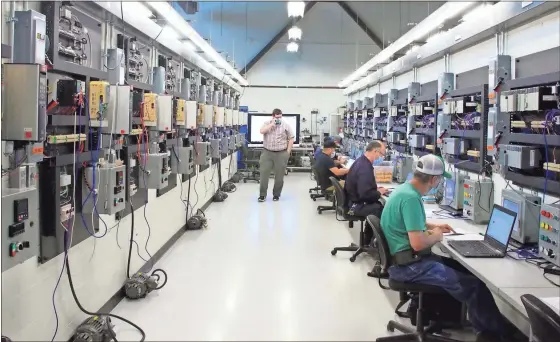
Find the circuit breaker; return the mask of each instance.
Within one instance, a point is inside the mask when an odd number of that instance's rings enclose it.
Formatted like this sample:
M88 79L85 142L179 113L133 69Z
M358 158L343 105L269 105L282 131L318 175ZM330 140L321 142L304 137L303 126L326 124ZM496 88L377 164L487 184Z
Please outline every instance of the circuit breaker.
M464 189L463 194L463 215L477 224L483 224L488 223L494 202L494 198L493 183L491 179L473 180L465 178L463 186Z
M1 237L3 253L2 262L2 272L3 272L29 259L38 255L39 249L39 232L40 226L38 204L38 190L34 188L17 189L3 188L2 191L1 216L2 228L2 237Z
M213 127L214 107L213 105L209 104L205 104L203 123L203 126L207 128L209 128Z
M157 124L158 111L157 102L158 95L154 93L144 93L143 118L143 122L145 126L150 127L155 127Z
M149 153L147 160L146 165L141 165L140 168L141 169L138 182L140 188L157 189L162 189L168 187L168 180L171 170L169 165L170 155L166 152L164 153Z
M198 165L205 166L210 165L211 157L210 151L211 151L209 142L197 142L196 141L194 151L195 149L195 161L196 165Z
M193 151L192 146L184 147L179 147L175 146L173 151L172 149L170 160L171 172L177 174L191 174L194 168Z
M560 267L560 204L546 204L541 206L540 219L540 227L538 244L539 250L539 256L559 267Z
M458 138L444 138L443 141L443 151L441 151L445 154L454 155L459 155L466 154L467 152L468 146L468 142L465 140Z
M539 167L539 164L541 160L541 154L538 147L515 145L501 144L499 149L500 153L500 162L503 166L516 168L519 169L530 169Z
M424 135L414 134L410 134L408 137L409 145L410 147L415 148L424 148L426 144L426 138Z
M108 112L107 119L108 123L107 126L102 128L102 132L106 134L120 134L125 135L130 133L131 127L131 123L130 119L132 115L132 94L130 86L111 85L109 89L109 99L107 111Z
M174 112L175 122L176 126L182 127L186 126L185 113L185 103L186 101L182 99L177 99L175 100L174 101Z
M172 129L173 105L173 96L169 95L158 95L157 100L158 115L157 116L157 124L156 129L161 132L170 132Z
M127 181L126 176L126 165L115 166L111 165L108 166L94 167L90 166L85 169L85 179L82 180L83 200L89 196L82 208L82 213L94 213L96 208L98 214L112 215L126 208L126 201L125 197ZM92 192L93 188L97 193L96 197Z
M47 78L45 73L41 72L40 65L36 64L16 64L4 63L2 66L3 77L2 102L2 123L1 128L2 140L15 141L44 141L46 137L46 127L47 87Z
M193 129L197 127L197 107L198 105L196 101L186 101L185 104L185 111L186 127L190 129Z
M210 139L210 143L211 155L212 158L220 158L220 145L221 139Z
M225 110L224 107L214 106L214 126L219 127L221 127L225 126L225 122L224 117Z

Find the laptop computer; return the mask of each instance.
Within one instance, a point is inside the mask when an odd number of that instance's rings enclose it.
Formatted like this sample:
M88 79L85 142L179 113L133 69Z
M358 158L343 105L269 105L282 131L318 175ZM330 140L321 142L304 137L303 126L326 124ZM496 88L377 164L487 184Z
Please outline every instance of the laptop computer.
M483 241L469 240L451 240L447 243L460 254L465 257L496 258L504 257L506 253L508 244L513 228L516 219L517 213L501 206L494 204L491 215Z

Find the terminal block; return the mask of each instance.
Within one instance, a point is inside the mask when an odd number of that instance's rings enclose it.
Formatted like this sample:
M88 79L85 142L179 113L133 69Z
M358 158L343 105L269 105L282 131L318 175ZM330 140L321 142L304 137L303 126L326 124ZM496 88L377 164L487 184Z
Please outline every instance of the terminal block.
M494 202L493 183L491 179L473 180L469 179L465 179L463 185L464 189L463 194L463 215L477 224L483 224L488 223Z
M560 204L546 204L541 206L540 217L540 226L538 246L539 246L539 256L559 267L560 267Z
M168 153L149 153L145 166L141 166L141 173L139 177L139 188L158 189L165 189L168 185L168 180L171 170L169 166L169 161L170 157Z
M202 166L206 166L211 164L211 150L210 143L208 142L196 142L194 149L195 151L195 161L196 165Z
M82 208L82 213L92 213L96 212L100 214L112 215L119 211L124 210L126 206L125 193L125 187L127 183L126 174L126 167L123 165L118 166L112 165L96 167L91 166L86 168L84 172L84 178L82 182L82 187L84 196L89 197Z
M38 203L38 190L34 188L17 189L3 188L2 191L1 216L2 228L2 272L3 272L29 259L38 255L39 249L39 231L40 227Z
M193 172L194 168L193 150L192 146L186 147L179 147L175 146L171 152L170 160L171 172L177 174L190 174Z
M106 127L108 123L107 121L108 111L108 106L110 98L110 87L108 82L104 81L91 81L89 84L89 100L88 104L89 110L90 125L94 127Z

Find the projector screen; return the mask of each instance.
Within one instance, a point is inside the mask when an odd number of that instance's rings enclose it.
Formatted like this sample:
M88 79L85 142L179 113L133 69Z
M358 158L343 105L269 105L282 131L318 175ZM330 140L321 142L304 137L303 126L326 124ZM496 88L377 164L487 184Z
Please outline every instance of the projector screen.
M248 113L248 139L250 144L255 145L262 145L263 140L263 136L260 132L261 128L265 122L272 120L272 114ZM294 134L295 134L294 145L299 144L299 140L300 114L283 114L282 119L291 127Z

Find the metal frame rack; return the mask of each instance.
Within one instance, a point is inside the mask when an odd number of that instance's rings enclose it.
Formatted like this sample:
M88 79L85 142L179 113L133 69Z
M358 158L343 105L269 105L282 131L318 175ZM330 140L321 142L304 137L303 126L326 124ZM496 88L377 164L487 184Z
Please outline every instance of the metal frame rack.
M407 126L407 114L408 112L407 97L402 97L395 100L389 110L387 124L387 144L396 151L400 153L408 153ZM392 133L398 133L396 134L390 134Z
M550 121L546 115L552 110L558 110L558 94L560 82L560 71L547 74L507 81L500 88L500 108L498 115L497 140L499 141L497 159L503 167L503 174L505 179L512 182L516 185L554 195L560 195L560 181L559 172L555 167L556 157L554 152L560 145L560 136L557 132L558 120L553 117ZM523 163L518 165L513 164L515 153L511 153L505 145L512 145L526 148L521 155ZM521 105L532 110L522 111L518 110ZM545 171L545 165L548 161L548 172ZM552 94L555 90L551 87L556 87L556 94ZM513 166L508 165L511 160Z
M433 153L439 155L440 153L437 147L438 103L438 93L434 95L422 95L415 98L413 102L409 104L409 118L412 122L409 132L425 136L426 142L425 146L431 145L434 149L424 148L417 148L411 147L410 149L413 154L419 157ZM423 118L428 115L433 115L433 121L423 120ZM418 122L423 126L427 125L430 127L418 127Z
M445 125L442 126L444 132L441 147L442 155L446 156L447 162L453 165L458 169L480 174L484 172L488 176L490 172L486 166L490 164L487 158L488 112L489 108L488 97L488 83L483 85L450 91L445 98L442 106L444 113L449 110L451 114L441 114L444 115L452 115L462 122L463 128L453 127L453 118L445 121ZM456 153L450 154L445 152L451 148L445 144L450 144ZM457 138L452 144L445 140L447 138ZM472 115L472 119L466 117L468 114L477 113L481 115ZM457 108L460 108L459 114L465 115L462 119L458 116ZM468 120L471 126L469 130L465 125ZM467 109L475 107L474 112L465 112L473 109ZM451 102L451 108L445 107ZM472 160L477 158L477 162Z

